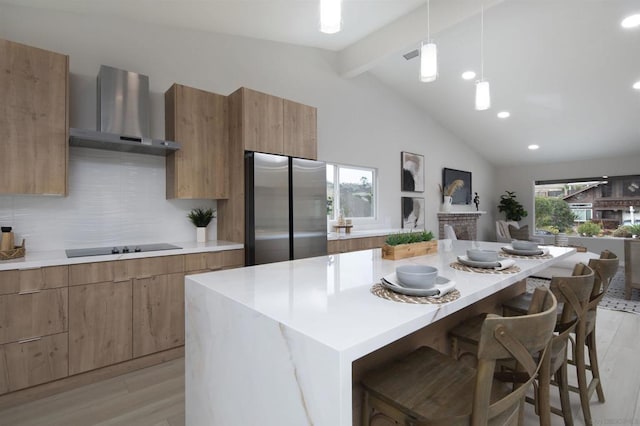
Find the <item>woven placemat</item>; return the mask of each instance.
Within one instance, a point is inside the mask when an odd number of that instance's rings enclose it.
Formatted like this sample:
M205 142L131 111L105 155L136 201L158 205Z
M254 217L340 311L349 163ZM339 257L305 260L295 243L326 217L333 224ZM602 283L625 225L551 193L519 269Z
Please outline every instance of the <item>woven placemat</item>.
M468 272L473 272L485 274L511 274L516 273L522 270L516 265L510 267L502 270L496 270L492 268L482 268L467 266L462 264L458 262L452 262L449 266L457 270Z
M444 304L455 300L460 297L460 292L456 289L443 296L438 298L429 296L424 297L403 295L395 292L386 288L381 283L376 283L370 288L371 293L381 298L397 302L416 304Z
M499 254L500 256L505 257L517 259L549 259L553 258L553 256L549 254L535 255L518 255L507 253L503 251L500 251Z

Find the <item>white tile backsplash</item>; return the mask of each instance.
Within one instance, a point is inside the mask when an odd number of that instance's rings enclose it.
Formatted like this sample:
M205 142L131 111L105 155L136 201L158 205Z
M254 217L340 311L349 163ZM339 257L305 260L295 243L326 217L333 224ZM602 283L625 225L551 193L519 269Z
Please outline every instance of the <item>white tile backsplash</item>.
M186 216L191 209L197 207L216 208L215 200L165 200L165 158L151 155L118 152L76 147L71 147L69 162L69 197L20 195L0 195L0 225L13 227L18 242L25 237L28 250L47 250L142 243L195 241L195 229ZM216 218L208 226L208 236L210 240L216 239Z

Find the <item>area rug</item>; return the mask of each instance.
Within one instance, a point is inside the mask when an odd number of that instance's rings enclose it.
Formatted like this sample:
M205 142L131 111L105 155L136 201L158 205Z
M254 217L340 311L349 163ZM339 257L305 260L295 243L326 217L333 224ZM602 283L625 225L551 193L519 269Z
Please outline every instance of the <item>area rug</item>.
M631 300L624 299L624 284L625 278L623 265L621 266L616 274L613 278L608 290L599 305L600 308L640 314L640 293L636 290L633 291ZM535 287L544 286L548 286L551 280L536 277L527 279L527 291L532 292Z

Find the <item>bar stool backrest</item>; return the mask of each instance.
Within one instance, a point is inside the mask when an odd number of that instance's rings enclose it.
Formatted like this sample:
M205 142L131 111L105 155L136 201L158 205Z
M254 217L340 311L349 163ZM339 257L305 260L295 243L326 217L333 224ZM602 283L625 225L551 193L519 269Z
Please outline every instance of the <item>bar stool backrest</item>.
M591 259L589 262L589 266L595 271L595 277L589 308L595 310L598 304L602 299L606 293L613 277L617 272L619 265L619 258L613 253L607 250L606 250L601 253L600 259Z
M478 362L471 425L502 424L512 424L518 415L520 404L539 370L552 337L557 317L557 300L549 290L543 287L535 289L533 300L544 300L540 305L540 312L532 313L523 316L505 317L491 314L487 316L482 326L478 349ZM514 386L512 392L490 405L490 398L495 369L496 360L514 358L530 378L519 386Z

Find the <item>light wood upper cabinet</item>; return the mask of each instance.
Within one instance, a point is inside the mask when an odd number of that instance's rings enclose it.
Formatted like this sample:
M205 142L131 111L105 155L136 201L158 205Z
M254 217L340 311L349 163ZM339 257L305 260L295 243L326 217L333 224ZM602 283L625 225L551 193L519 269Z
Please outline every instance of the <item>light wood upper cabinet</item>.
M132 358L132 281L115 282L109 282L69 287L69 374L71 375L124 361Z
M283 99L246 88L241 88L242 116L242 136L244 143L244 149L248 151L255 151L276 154L284 154L283 133L284 124L283 113Z
M241 88L229 96L230 108L230 138L240 138L240 141L231 141L232 146L238 142L242 144L244 150L313 159L317 159L317 109L309 106L246 88Z
M68 56L0 39L0 194L46 194L67 195L68 143Z
M294 157L312 159L317 159L317 109L313 107L284 99L283 103L284 119L284 152L288 155Z
M223 199L228 197L229 188L228 151L228 138L226 122L227 112L227 102L225 96L177 84L174 84L165 94L165 137L170 140L175 140L181 144L181 149L167 156L166 187L166 195L168 199L176 198L185 199Z

